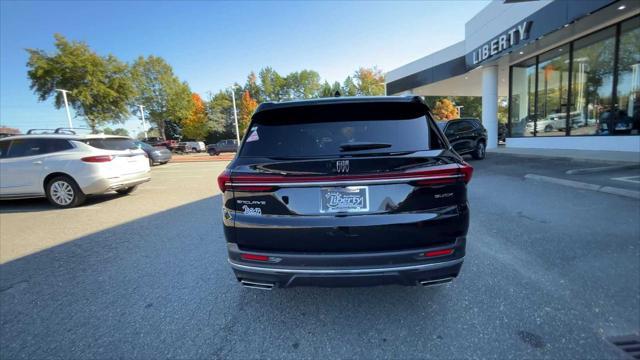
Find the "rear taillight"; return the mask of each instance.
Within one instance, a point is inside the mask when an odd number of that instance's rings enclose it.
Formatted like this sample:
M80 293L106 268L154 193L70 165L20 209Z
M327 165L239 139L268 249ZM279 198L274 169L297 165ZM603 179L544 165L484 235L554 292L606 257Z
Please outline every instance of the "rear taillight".
M231 180L231 178L230 173L228 169L226 169L218 176L217 180L219 189L224 193L227 189Z
M230 189L236 191L259 192L272 191L281 187L292 186L325 186L344 185L363 183L380 184L407 182L419 186L441 185L455 183L460 181L469 182L473 169L466 163L461 164L452 163L418 170L403 172L383 172L375 174L349 175L309 176L287 176L271 174L234 174L232 183L228 171L223 172L218 178L218 185L223 192Z
M439 169L427 170L416 173L426 178L414 182L414 184L421 186L449 184L457 182L461 179L467 184L472 176L473 168L464 161L463 164L458 166L453 166Z
M427 252L422 255L425 257L436 257L449 255L453 254L454 250L455 249L446 249L442 250L439 250Z
M473 171L473 167L468 164L469 163L464 162L463 163L460 167L460 170L462 173L463 174L465 183L469 183L472 177Z
M98 156L93 156L85 157L81 158L82 161L92 163L98 163L109 162L116 158L112 155L100 155Z

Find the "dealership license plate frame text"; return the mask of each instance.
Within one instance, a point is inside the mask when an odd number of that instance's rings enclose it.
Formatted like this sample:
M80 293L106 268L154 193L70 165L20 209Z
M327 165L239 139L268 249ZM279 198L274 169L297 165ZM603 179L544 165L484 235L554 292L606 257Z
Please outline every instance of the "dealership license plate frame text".
M348 187L329 187L320 189L320 213L356 213L369 211L369 186L350 186Z

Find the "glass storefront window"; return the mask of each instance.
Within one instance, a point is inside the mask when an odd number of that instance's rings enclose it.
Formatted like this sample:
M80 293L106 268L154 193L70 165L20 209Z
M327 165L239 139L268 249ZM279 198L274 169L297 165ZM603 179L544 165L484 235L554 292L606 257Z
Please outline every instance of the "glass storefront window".
M619 50L617 91L617 100L618 106L617 121L612 127L611 131L615 134L640 134L640 21L640 17L636 17L621 24L621 30Z
M566 118L569 81L569 46L564 46L552 50L539 56L538 63L538 81L536 121L536 136L561 136L566 135Z
M510 71L509 122L512 137L540 136L585 135L640 135L640 50L640 16L632 18L511 66Z
M535 113L535 89L536 71L535 58L516 65L511 68L511 77L510 82L511 86L510 107L510 112L511 136L517 137L524 136L533 136L533 130L532 125L527 124L533 124L533 117Z
M613 116L612 101L615 43L615 28L612 27L578 40L574 44L572 71L572 104L578 113L572 120L570 135L583 135L606 134L608 130L606 125Z

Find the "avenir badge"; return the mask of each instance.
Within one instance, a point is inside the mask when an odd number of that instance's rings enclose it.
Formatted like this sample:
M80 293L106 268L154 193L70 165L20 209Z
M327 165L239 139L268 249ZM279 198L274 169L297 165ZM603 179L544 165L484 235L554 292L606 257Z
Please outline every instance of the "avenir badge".
M336 172L339 173L348 173L349 171L349 160L339 160L337 161L336 162Z

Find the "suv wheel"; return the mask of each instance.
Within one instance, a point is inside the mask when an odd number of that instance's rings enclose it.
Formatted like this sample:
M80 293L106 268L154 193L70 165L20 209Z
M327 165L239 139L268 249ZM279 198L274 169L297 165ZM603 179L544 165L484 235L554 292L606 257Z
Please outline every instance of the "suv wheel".
M479 141L471 155L475 159L480 160L485 158L486 152L486 146L484 142L480 141Z
M135 186L133 186L121 189L116 190L117 193L123 195L127 195L131 193L137 189L137 185Z
M65 208L69 208L79 206L84 202L86 197L77 184L73 179L67 176L59 176L50 180L46 185L45 191L46 196L50 203L58 207Z
M553 130L553 126L551 125L546 125L544 129L545 132L551 132Z

